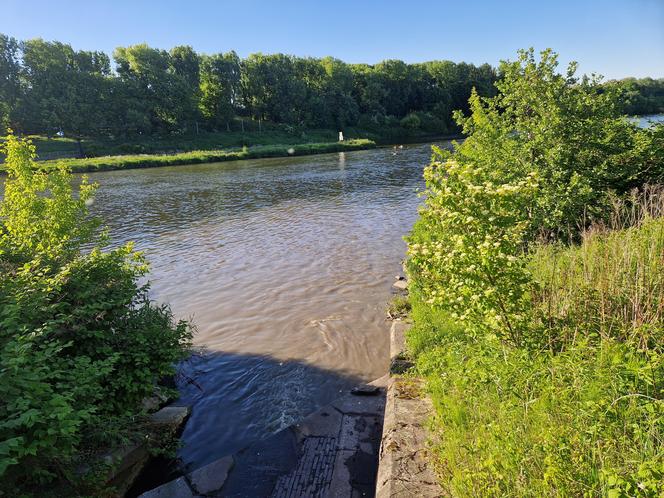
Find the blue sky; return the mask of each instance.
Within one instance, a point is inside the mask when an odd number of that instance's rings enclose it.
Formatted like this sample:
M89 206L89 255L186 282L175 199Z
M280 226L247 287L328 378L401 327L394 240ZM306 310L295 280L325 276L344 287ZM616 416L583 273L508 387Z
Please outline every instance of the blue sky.
M109 53L116 47L145 42L153 46L167 49L180 44L192 45L199 52L212 53L234 49L241 57L253 52L273 53L280 52L304 56L334 56L348 62L375 62L392 57L412 62L438 59L496 64L500 59L513 58L518 48L533 46L537 49L550 47L560 53L561 61L578 60L582 72L596 72L611 78L630 76L664 77L664 0L465 0L447 1L312 0L160 1L134 0L0 0L0 32L22 39L38 37L70 43L74 48L103 50Z

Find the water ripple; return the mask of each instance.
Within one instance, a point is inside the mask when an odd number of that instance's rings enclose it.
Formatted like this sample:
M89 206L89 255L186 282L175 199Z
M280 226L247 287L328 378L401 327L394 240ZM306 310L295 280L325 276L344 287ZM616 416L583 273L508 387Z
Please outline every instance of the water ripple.
M195 342L207 351L187 364L185 372L193 381L182 386L182 400L193 405L193 413L183 435L185 445L180 454L185 463L196 467L286 426L329 401L353 383L382 376L388 364L388 330L384 310L393 277L399 270L405 247L402 238L415 220L423 166L428 162L430 146L409 146L394 156L391 149L291 158L112 172L91 175L101 186L93 208L109 227L116 243L133 240L139 250L144 250L151 263L152 297L170 303L177 316L194 319L198 330Z

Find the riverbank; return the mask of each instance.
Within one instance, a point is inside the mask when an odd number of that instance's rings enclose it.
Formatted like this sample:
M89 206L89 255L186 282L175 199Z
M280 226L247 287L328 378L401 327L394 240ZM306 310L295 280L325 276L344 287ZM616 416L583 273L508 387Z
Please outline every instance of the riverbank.
M172 154L150 155L152 154L124 155L74 159L57 159L38 162L39 167L45 170L53 169L58 165L64 164L73 172L86 172L144 168L192 164L210 163L236 160L309 155L357 150L370 149L378 146L374 141L366 139L356 139L340 142L269 145L259 145L251 147L244 147L238 150L202 150Z

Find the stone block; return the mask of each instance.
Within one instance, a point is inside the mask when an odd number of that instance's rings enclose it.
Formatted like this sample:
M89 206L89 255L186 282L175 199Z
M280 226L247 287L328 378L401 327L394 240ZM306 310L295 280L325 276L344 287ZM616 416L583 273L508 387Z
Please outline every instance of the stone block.
M205 495L210 494L221 489L226 481L228 475L234 464L234 460L232 456L227 456L192 472L188 475L189 481L196 493Z
M186 406L167 406L152 414L150 418L150 422L155 425L165 425L176 429L181 426L190 414L190 408Z
M140 498L196 498L183 476L179 478L140 495Z
M400 291L406 291L408 286L408 285L406 280L398 280L393 283L392 287L397 290Z

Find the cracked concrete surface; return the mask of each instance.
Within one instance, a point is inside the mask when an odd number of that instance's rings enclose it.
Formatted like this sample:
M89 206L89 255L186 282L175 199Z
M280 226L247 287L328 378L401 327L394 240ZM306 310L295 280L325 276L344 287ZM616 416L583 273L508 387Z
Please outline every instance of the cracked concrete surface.
M401 321L394 321L391 328L391 345L392 375L387 384L386 404L376 489L376 498L409 498L413 497L430 498L444 496L428 460L428 435L426 429L426 423L432 411L430 399L423 393L423 379L399 376L404 371L400 368L407 360L403 354L405 346L405 332L409 325Z

